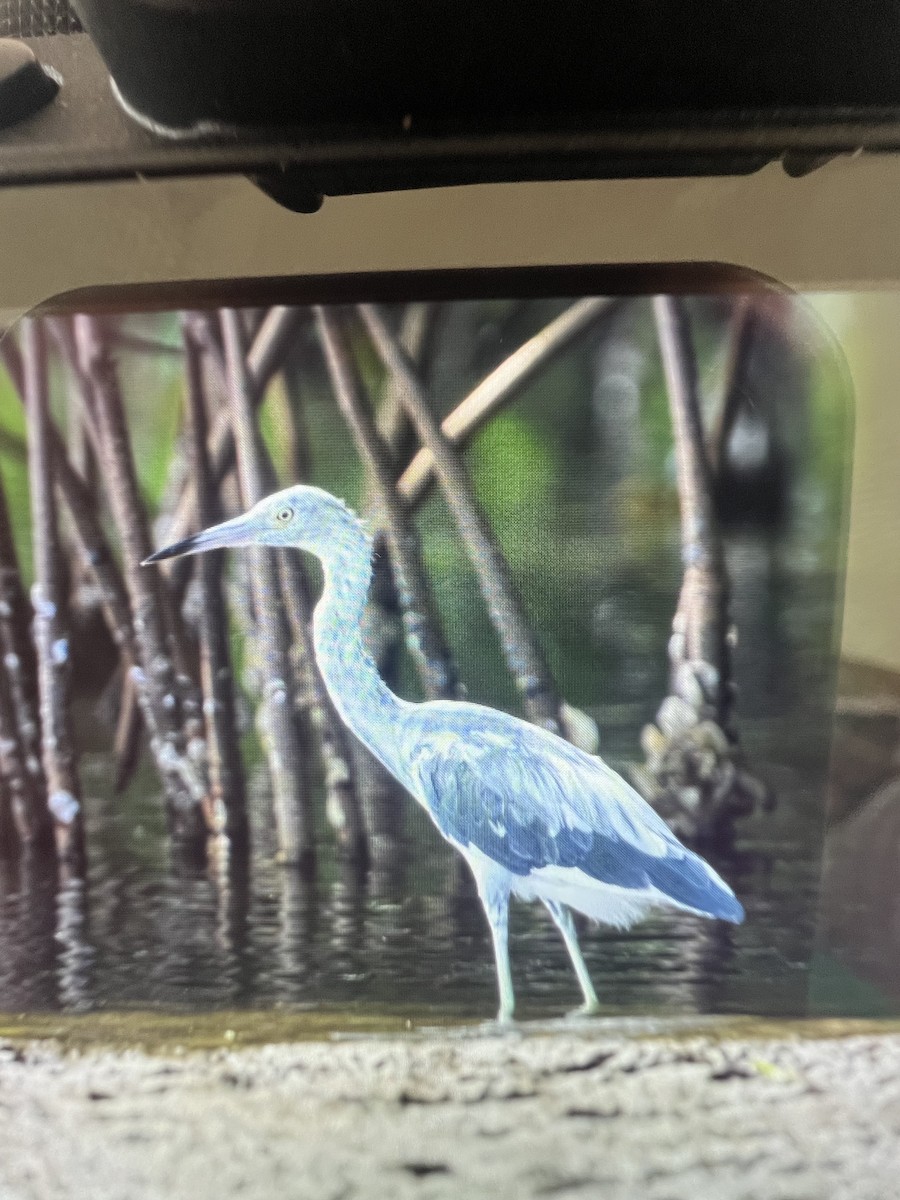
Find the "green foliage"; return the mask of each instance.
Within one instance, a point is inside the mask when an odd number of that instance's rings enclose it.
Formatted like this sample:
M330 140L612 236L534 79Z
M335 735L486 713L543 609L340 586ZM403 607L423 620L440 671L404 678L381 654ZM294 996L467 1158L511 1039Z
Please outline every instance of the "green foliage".
M847 365L835 345L826 352L813 357L810 370L809 389L810 418L809 425L809 468L819 487L829 528L838 528L842 519L852 453L853 420L852 407L852 386Z
M120 383L131 436L132 451L142 492L151 511L156 512L162 503L172 468L184 411L183 363L180 357L132 352L118 354ZM160 317L153 322L146 318L140 332L174 343L177 339L166 332L168 326L166 317Z
M634 335L647 355L642 383L640 407L640 461L633 464L634 473L645 483L671 483L672 429L666 386L661 362L656 346L656 334L650 304L642 305L635 326Z
M290 435L285 426L287 414L286 406L288 402L282 381L278 379L270 387L259 413L259 426L262 439L271 458L280 482L286 485L290 474Z
M25 451L26 424L23 409L10 380L4 369L0 365L0 477L11 519L21 568L26 579L30 582L33 572L33 561L31 537L31 518L28 491L27 455Z
M523 509L544 508L551 496L558 474L558 462L551 439L543 437L535 425L517 412L509 411L494 419L480 434L472 450L471 465L480 500L495 524L508 526L512 518L519 519ZM528 540L524 532L518 527L515 543L520 544Z
M311 483L343 496L352 507L360 507L363 497L364 475L350 435L330 392L309 382L305 387L305 412L312 470Z

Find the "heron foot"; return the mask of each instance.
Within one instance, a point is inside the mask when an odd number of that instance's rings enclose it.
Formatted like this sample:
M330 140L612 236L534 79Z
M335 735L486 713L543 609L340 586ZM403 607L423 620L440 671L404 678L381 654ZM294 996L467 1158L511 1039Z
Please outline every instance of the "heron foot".
M581 1005L574 1009L568 1011L564 1019L573 1021L582 1019L586 1017L593 1017L601 1014L601 1006L598 998L595 996L591 998L586 998Z

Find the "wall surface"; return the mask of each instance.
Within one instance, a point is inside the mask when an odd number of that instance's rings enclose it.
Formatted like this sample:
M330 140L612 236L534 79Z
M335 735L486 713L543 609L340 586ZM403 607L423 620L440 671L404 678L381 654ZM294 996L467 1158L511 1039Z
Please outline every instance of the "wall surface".
M448 266L454 267L573 262L718 261L749 266L800 289L900 279L900 157L839 160L804 178L791 179L776 165L747 178L499 185L329 199L317 214L299 215L284 211L242 179L173 180L0 191L0 322L56 293L90 284L174 279L280 275Z
M882 293L866 293L854 298L849 323L838 330L851 373L856 402L855 433L850 509L850 525L842 645L843 656L900 673L900 406L897 387L900 380L900 290Z
M747 178L489 186L329 199L319 213L299 216L281 209L242 179L212 178L0 191L0 325L9 323L42 300L74 288L119 283L428 268L534 264L720 261L753 268L803 291L873 286L884 291L861 298L842 334L857 397L849 566L843 644L847 656L900 670L900 633L895 611L900 588L900 409L894 396L900 368L900 296L888 290L900 275L900 158L841 159L804 178L791 179L776 165Z

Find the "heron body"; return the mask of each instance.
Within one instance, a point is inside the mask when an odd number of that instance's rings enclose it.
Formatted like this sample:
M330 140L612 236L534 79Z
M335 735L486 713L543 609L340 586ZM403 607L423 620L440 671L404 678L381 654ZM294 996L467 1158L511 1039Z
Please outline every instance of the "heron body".
M362 642L362 619L371 577L372 543L361 521L340 500L319 489L300 484L268 497L244 514L158 552L149 561L216 548L258 544L296 547L315 554L322 561L325 583L312 623L316 656L325 683L342 720L427 811L441 833L468 861L490 926L495 954L502 1021L513 1017L514 999L507 944L509 897L543 901L563 936L589 1010L597 1007L597 998L577 942L572 909L605 924L625 929L659 907L740 923L744 911L729 887L703 859L682 845L655 811L608 765L547 731L511 715L468 702L443 700L414 704L395 696L383 681Z

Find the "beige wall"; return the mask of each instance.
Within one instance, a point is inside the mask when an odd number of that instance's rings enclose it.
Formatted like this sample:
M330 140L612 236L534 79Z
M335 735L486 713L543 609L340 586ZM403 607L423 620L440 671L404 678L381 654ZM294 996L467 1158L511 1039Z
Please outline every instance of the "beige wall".
M489 186L330 199L317 215L288 214L241 179L179 180L0 191L0 318L17 315L46 297L74 287L113 282L446 266L480 266L538 263L715 260L746 265L799 287L900 278L900 158L840 160L802 179L790 179L776 165L747 178Z
M329 200L317 215L295 215L282 210L241 179L144 182L0 191L0 322L10 321L41 300L76 287L123 282L324 273L352 271L576 262L723 261L753 268L801 289L900 282L900 158L840 160L805 178L792 181L775 165L749 178L560 184L503 185ZM900 372L900 297L886 294L861 299L854 318L840 329L858 396L844 649L848 655L900 669L900 639L895 612L900 591L900 408L894 396Z
M855 299L837 329L852 375L856 409L847 576L843 627L842 650L846 657L900 672L900 404L897 397L900 378L900 291L862 294Z

